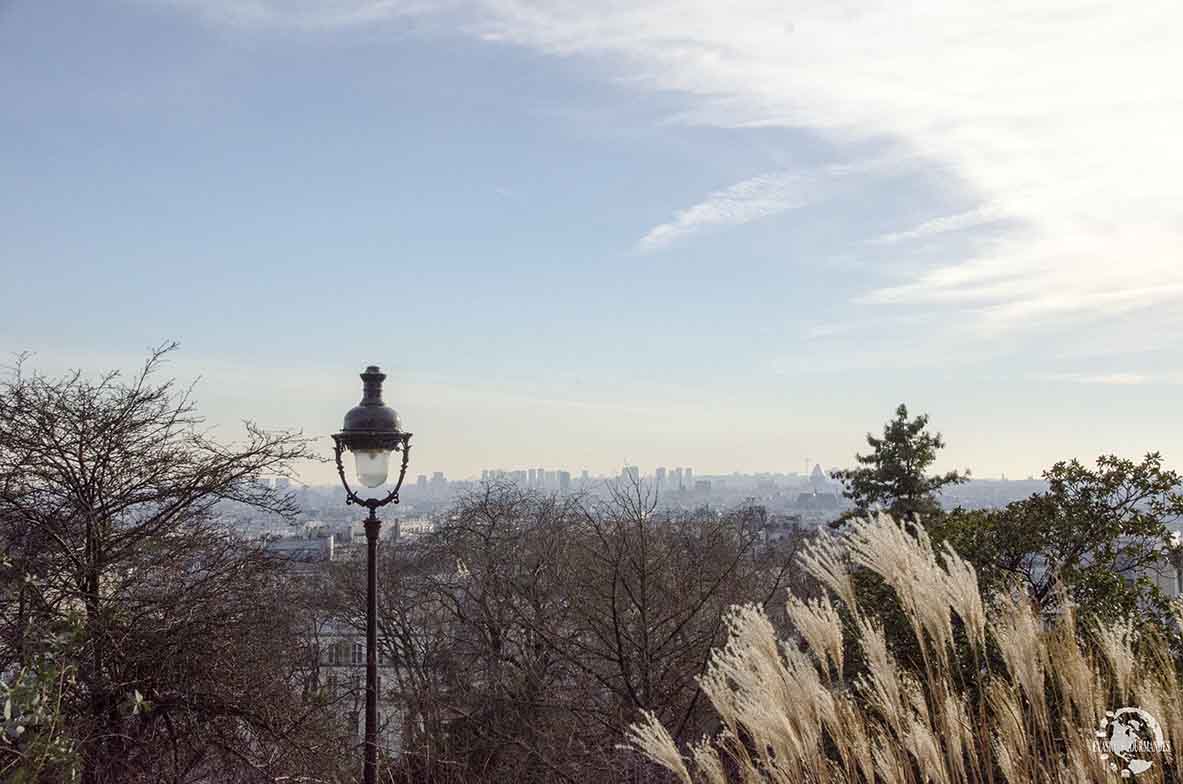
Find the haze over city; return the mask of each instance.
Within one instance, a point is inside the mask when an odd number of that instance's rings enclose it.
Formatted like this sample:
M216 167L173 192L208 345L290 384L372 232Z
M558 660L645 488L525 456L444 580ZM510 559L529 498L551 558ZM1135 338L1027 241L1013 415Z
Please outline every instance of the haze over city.
M0 210L6 278L0 345L7 354L30 350L37 370L136 368L148 347L173 338L183 343L167 370L185 382L201 376L195 395L209 421L229 436L242 418L327 436L357 396L357 372L375 362L390 374L387 397L415 433L416 471L475 477L483 469L555 466L615 475L622 465L693 465L700 473L799 471L804 459L844 467L900 401L928 414L949 443L937 467L1024 478L1065 457L1183 451L1183 431L1172 427L1183 371L1179 337L1183 234L1177 74L1183 71L1177 3L1086 5L879 4L853 9L806 4L458 3L139 1L75 4L53 0L0 4L0 84L9 110L0 129ZM310 466L307 481L331 482L330 466Z

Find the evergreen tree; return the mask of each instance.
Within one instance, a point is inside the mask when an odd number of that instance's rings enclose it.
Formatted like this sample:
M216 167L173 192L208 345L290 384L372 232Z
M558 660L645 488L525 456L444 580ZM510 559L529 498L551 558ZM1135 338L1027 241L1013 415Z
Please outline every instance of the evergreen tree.
M894 419L885 424L882 439L867 433L867 441L872 450L871 454L855 456L860 468L834 472L833 477L845 484L844 496L854 502L854 510L844 517L866 516L875 506L899 520L919 521L926 526L941 514L938 493L943 486L968 481L969 472L960 473L955 471L929 476L928 470L945 444L940 434L930 433L927 428L929 419L925 413L910 420L906 405L900 403Z

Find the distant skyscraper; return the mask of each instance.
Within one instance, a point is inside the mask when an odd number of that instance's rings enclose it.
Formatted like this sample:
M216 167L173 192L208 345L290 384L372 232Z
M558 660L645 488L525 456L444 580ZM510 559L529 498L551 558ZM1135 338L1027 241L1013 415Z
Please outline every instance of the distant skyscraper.
M822 492L828 489L829 481L819 463L815 465L810 475L810 483L816 492Z
M656 481L660 486L664 486L666 482L666 477L667 471L665 467L657 467L655 474Z
M685 486L689 488L694 486L694 476L693 469L687 466L684 470L684 478Z
M484 482L489 480L489 470L487 469L482 470L481 479Z
M671 487L677 489L683 489L683 469L679 467L672 470Z
M537 474L536 469L530 468L527 472L527 478L528 486L535 487L537 483Z
M422 474L417 476L416 488L419 493L426 494L428 487L428 480L426 475Z
M585 469L581 473L581 482L585 484L590 481L589 471Z
M620 477L623 480L630 480L638 483L640 479L639 466L623 466Z
M281 491L288 490L291 485L291 481L286 478L276 478L274 481L274 490Z
M564 470L557 471L559 489L561 493L568 493L570 490L570 483L571 477L570 473Z

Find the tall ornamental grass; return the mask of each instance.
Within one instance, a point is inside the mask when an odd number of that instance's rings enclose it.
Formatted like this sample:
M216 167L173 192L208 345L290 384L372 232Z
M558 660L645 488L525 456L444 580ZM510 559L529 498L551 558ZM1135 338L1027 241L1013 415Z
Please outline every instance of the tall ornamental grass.
M1106 712L1127 706L1138 706L1158 720L1170 749L1141 755L1154 764L1135 778L1139 784L1178 781L1183 743L1183 703L1176 664L1162 636L1127 623L1078 628L1070 612L1049 623L1018 595L981 596L973 567L947 546L937 551L924 531L881 517L855 522L844 535L820 538L803 553L801 565L826 588L821 598L789 598L787 610L799 640L780 642L765 612L752 605L733 607L726 619L730 639L713 656L699 682L720 718L719 732L681 750L667 731L651 714L630 729L630 745L673 772L684 784L733 782L909 784L1076 784L1122 780L1123 759L1098 748L1097 729L1107 721ZM907 626L888 634L877 619L883 614L864 597L884 594L862 591L869 573L879 576L898 602Z

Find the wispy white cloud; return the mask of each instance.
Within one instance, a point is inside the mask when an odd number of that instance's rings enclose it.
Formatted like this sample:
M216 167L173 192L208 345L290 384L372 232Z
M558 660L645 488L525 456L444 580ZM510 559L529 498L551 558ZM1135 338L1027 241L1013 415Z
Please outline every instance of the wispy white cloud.
M653 227L638 242L638 249L644 251L660 250L685 237L708 227L745 224L805 205L809 201L807 180L801 176L785 173L772 173L754 177L710 194L705 200L677 213L672 221Z
M1005 219L993 242L964 251L944 264L866 293L860 303L957 308L989 331L1105 315L1132 314L1183 304L1183 147L1176 139L1183 115L1176 74L1183 73L1183 7L1175 0L1104 4L1083 0L981 2L977 0L872 1L856 5L808 0L596 0L476 0L463 6L461 29L478 36L558 55L579 55L604 63L631 89L682 93L688 102L678 121L732 128L784 126L809 129L836 145L890 138L930 165L933 174L963 188L962 199L989 206L880 237L885 246ZM646 234L640 247L658 249L704 226L742 224L798 206L810 196L791 180L773 173L719 191ZM230 20L332 26L432 11L428 4L371 0L207 0L172 0Z
M703 201L677 212L672 220L654 227L639 240L638 249L644 251L658 250L701 230L718 226L738 226L821 201L832 195L838 185L849 178L859 175L880 174L897 170L909 162L908 156L897 154L879 156L796 171L769 172L740 182L709 194Z
M1090 384L1128 386L1148 384L1160 379L1155 376L1138 373L1107 373L1097 374L1062 373L1058 374L1044 374L1038 377L1043 380Z
M942 234L974 228L998 221L1005 216L996 206L988 205L976 209L926 221L909 230L887 233L871 239L872 244L893 244L905 241L924 239Z
M245 28L280 28L318 30L349 28L402 17L436 12L455 5L445 0L140 0L193 12L212 23Z

